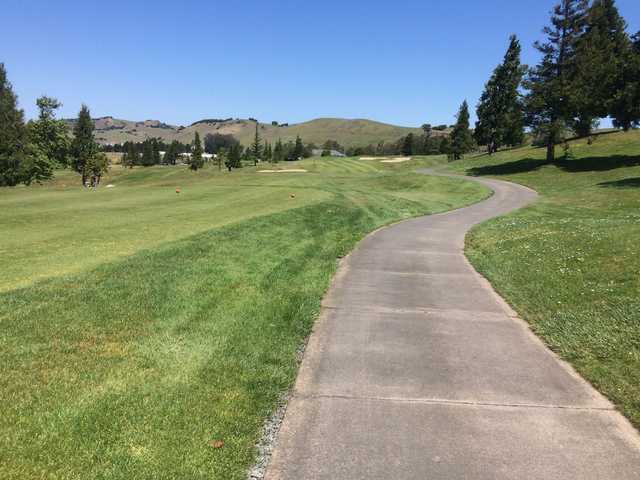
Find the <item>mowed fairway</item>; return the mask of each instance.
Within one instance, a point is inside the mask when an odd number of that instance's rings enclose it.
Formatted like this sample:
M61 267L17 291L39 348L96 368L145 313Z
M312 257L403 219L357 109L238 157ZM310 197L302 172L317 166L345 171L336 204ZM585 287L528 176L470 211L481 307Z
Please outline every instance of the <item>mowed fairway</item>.
M508 216L494 220L475 229L467 240L467 253L474 264L533 327L552 349L571 362L580 373L617 404L636 426L640 426L640 131L599 135L591 146L584 140L571 142L575 159L555 165L545 164L543 149L524 148L489 156L472 157L452 165L456 171L511 180L534 188L542 195L535 205Z
M489 191L469 181L415 175L413 169L442 161L438 158L393 165L347 159L311 159L294 166L309 173L258 174L252 167L228 174L211 167L195 174L181 167L125 170L114 168L104 183L116 186L87 192L79 187L77 177L62 173L51 185L0 190L0 243L3 272L0 283L0 479L54 478L61 479L244 479L263 423L296 376L297 354L318 313L320 301L337 266L337 259L345 255L365 234L382 225L411 216L442 211L483 199ZM223 448L213 448L210 441L224 441Z

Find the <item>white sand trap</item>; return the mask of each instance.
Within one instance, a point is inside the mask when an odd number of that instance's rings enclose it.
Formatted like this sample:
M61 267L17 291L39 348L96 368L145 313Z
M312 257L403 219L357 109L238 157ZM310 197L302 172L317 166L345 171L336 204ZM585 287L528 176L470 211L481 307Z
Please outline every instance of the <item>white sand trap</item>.
M258 170L258 173L307 173L308 171L304 169L283 169L279 170Z
M399 163L406 162L412 160L412 158L410 157L401 157L397 158L385 160L382 160L381 163Z
M370 157L366 156L364 157L359 157L359 160L371 161L376 160L385 160L389 158L387 157Z

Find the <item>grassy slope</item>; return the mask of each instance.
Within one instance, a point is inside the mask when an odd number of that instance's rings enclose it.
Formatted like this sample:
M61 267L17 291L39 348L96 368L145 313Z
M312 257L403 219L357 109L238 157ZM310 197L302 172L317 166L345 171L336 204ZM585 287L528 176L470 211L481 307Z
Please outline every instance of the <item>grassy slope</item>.
M525 148L497 154L492 158L485 156L470 158L451 166L456 171L507 179L535 188L542 195L538 203L517 213L486 223L473 231L467 241L467 251L471 260L556 352L573 364L579 372L616 403L636 426L640 424L640 131L600 135L591 147L583 140L573 142L572 146L576 159L557 166L545 165L542 149Z
M207 171L196 174L168 167L115 172L111 180L117 187L92 193L67 186L68 178L61 178L52 186L0 191L0 246L13 242L1 255L11 254L10 265L17 264L0 295L0 478L119 479L244 478L263 421L296 375L296 353L318 313L321 298L336 267L336 258L346 254L365 233L386 223L409 216L446 209L482 198L487 192L469 182L420 176L410 172L427 161L385 166L377 162L326 159L305 161L308 174L257 174L250 169L229 174ZM210 440L224 439L223 449L210 448ZM176 184L184 188L179 197L175 192ZM48 248L50 263L42 252Z
M294 141L298 134L306 143L312 142L320 145L327 140L335 140L344 146L364 146L382 141L393 142L411 132L416 133L421 133L420 129L392 125L369 120L357 119L322 118L284 127L274 127L270 123L261 124L260 135L267 141L274 142L279 138L285 141ZM132 122L127 122L127 128L122 130L102 130L95 133L102 143L122 143L126 141L142 141L148 137L160 137L166 140L172 140L176 139L189 144L193 139L196 131L203 137L208 133L215 133L232 134L247 146L253 141L255 130L255 124L251 121L246 120L239 122L233 122L217 124L200 124L188 127L183 130L156 128L137 126Z

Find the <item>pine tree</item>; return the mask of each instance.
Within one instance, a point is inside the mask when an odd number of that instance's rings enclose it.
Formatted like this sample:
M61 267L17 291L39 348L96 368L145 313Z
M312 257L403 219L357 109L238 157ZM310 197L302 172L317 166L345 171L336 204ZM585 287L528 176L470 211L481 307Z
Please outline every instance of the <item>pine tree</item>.
M27 142L27 132L24 121L24 112L18 108L17 97L13 91L11 83L8 81L4 64L0 62L0 186L14 186L22 182L25 178L25 165L27 161L25 149Z
M468 153L474 149L474 142L472 134L470 130L470 115L467 101L465 100L461 106L457 116L457 121L451 133L450 153L453 159L457 160L462 158L464 154Z
M83 104L79 113L77 121L74 128L74 137L72 143L72 156L71 165L74 170L81 175L83 186L88 186L90 178L89 167L93 157L98 153L98 147L94 137L94 128L95 126L90 114L89 108Z
M147 167L155 164L153 148L151 140L148 139L143 142L143 149L142 154L141 165Z
M262 152L262 143L261 138L259 134L259 124L256 120L255 125L255 132L254 139L249 151L252 158L253 158L254 164L255 166L260 159Z
M616 114L619 109L616 99L620 91L624 89L626 82L624 75L632 53L632 43L626 31L626 23L619 13L614 0L595 0L586 13L584 34L576 41L576 71L575 100L577 107L577 117L573 126L579 136L589 135L596 119Z
M153 161L154 165L159 165L161 162L161 158L160 151L157 139L152 139L151 144L152 142L152 151Z
M502 145L518 145L524 141L524 121L519 90L525 71L520 61L521 45L514 34L510 39L510 44L503 61L494 71L492 76L486 85L477 108L478 119L475 130L475 138L478 144L486 145L489 154L495 153Z
M190 169L196 171L204 166L203 152L203 148L198 131L197 133L196 131L194 140L193 145L192 155L190 161Z
M274 147L273 152L273 163L277 163L284 160L284 150L283 145L281 139L278 139Z
M273 154L271 145L269 142L265 142L264 145L262 156L263 160L271 163Z
M233 168L241 168L242 166L241 158L242 154L242 149L241 145L237 144L232 144L229 148L227 159L225 163L230 172Z
M525 84L529 91L525 101L527 122L538 136L542 137L547 148L547 161L551 162L555 161L555 145L560 142L567 127L571 125L577 114L576 73L576 51L577 43L584 29L588 0L562 0L552 11L551 26L546 26L543 31L547 37L546 43L536 42L534 46L543 56L541 62L529 71Z
M295 141L295 145L292 151L291 157L291 161L292 160L296 161L304 157L304 146L302 140L300 136L297 136Z
M122 162L123 167L127 167L131 168L139 163L138 155L133 142L127 142L125 155L124 156Z
M613 118L614 127L622 128L626 131L633 127L640 125L640 31L633 38L633 42L630 49L626 54L626 58L617 91L611 103L610 113Z

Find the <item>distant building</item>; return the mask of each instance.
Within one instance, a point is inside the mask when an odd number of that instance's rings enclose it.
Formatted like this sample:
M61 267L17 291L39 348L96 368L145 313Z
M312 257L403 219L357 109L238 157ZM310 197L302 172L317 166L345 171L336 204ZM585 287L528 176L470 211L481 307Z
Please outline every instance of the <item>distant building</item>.
M193 153L179 153L178 156L182 163L188 163L191 158L192 154ZM205 162L208 162L218 157L217 156L216 154L202 153L202 157Z
M343 153L339 151L335 150L330 150L330 156L337 157L345 157L347 156ZM321 156L322 154L325 150L323 149L313 149L312 151L312 155L315 156Z

